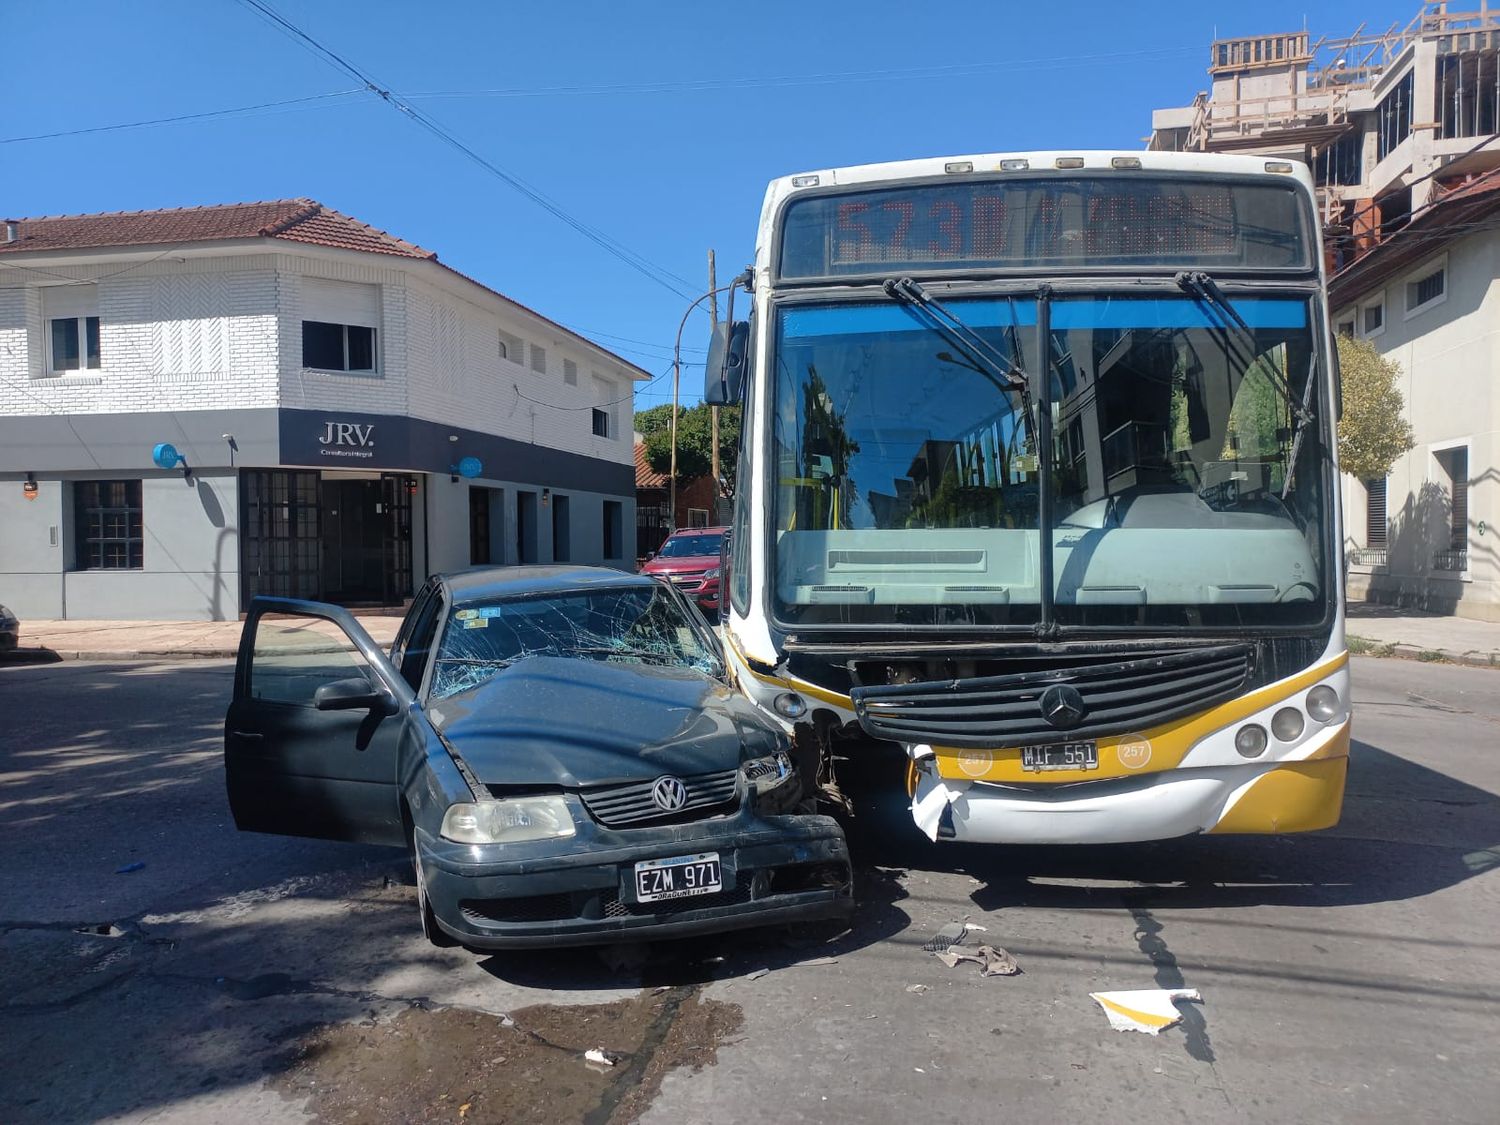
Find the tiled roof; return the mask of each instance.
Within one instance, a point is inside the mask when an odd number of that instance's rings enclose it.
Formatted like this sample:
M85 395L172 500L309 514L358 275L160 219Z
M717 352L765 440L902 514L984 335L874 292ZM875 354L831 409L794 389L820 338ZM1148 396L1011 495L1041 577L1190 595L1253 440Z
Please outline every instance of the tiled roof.
M272 238L326 247L425 260L571 336L585 341L639 379L650 379L650 373L611 350L563 326L526 305L441 262L436 254L308 198L158 210L55 216L0 220L16 227L16 239L7 242L5 228L0 225L0 253L98 249L112 247L144 247L244 239Z
M12 241L0 240L0 253L133 246L151 246L268 237L323 246L416 258L437 259L435 254L306 198L161 210L39 217L14 220L17 237Z
M650 465L644 442L636 442L634 446L635 470L635 481L637 489L643 489L666 488L669 482L669 478L667 474L656 472Z

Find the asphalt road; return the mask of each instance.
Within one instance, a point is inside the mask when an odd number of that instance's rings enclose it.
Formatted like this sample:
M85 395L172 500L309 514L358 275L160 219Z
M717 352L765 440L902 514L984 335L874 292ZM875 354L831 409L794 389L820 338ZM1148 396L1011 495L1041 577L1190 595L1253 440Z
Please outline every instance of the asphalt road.
M1154 845L1059 849L931 847L896 822L857 835L861 904L852 931L769 932L628 951L611 965L591 950L491 957L424 946L402 857L386 850L237 834L223 800L218 738L230 667L218 664L0 666L0 1121L145 1121L632 1120L651 1122L1215 1121L1496 1121L1500 1084L1493 1048L1500 1025L1500 714L1500 672L1359 659L1355 679L1357 745L1343 824L1311 837L1193 839ZM1156 1038L1111 1030L1089 991L1182 986L1202 992L1182 1024ZM942 924L966 918L1020 961L1022 976L982 978L971 965L948 969L921 946ZM589 1069L581 1056L592 1045L614 1053L616 1066Z

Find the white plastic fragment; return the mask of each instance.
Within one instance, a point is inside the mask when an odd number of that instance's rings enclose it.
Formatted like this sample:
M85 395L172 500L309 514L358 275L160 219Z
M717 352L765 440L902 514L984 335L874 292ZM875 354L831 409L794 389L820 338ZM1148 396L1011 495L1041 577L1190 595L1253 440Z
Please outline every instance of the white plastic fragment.
M750 981L757 980L769 974L769 968L759 968L748 973L746 979Z
M1197 989L1162 989L1102 992L1089 994L1105 1012L1113 1029L1139 1031L1155 1036L1162 1030L1178 1023L1183 1015L1174 1005L1174 1000L1188 1000L1201 1002L1201 996Z
M930 990L930 986L921 983L911 984L906 986L905 991L909 993L924 993Z
M979 965L981 969L981 976L1012 976L1020 973L1020 968L1013 956L1003 949L989 945L981 945L972 950L959 946L953 946L946 950L939 951L934 955L951 969L963 962L971 962Z
M601 1048L586 1050L585 1057L586 1062L606 1067L613 1067L616 1063L616 1058Z

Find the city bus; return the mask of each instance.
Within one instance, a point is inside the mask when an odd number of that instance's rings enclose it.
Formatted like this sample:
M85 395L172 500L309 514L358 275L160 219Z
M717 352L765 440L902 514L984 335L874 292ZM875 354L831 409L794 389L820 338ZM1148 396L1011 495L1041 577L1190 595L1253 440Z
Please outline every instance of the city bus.
M1339 404L1314 188L1304 165L1256 157L1146 152L1055 151L963 156L811 171L772 181L761 214L753 266L737 282L749 295L749 314L715 327L704 398L745 410L721 615L726 658L742 692L791 731L798 763L834 799L849 775L899 747L914 824L933 840L1015 843L1108 843L1212 833L1291 833L1333 826L1340 815L1351 738L1335 443Z

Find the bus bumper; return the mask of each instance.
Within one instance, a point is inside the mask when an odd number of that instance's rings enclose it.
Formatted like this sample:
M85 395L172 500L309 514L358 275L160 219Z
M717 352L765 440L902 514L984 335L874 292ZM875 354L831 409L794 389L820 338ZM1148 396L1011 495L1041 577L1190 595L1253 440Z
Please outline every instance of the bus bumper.
M916 770L912 807L914 821L931 839L984 843L1031 844L1095 844L1148 841L1201 833L1277 834L1311 831L1334 826L1340 817L1348 762L1350 724L1346 721L1303 746L1307 753L1298 759L1229 766L1173 769L1147 775L1061 785L1015 786L943 779L933 770Z

